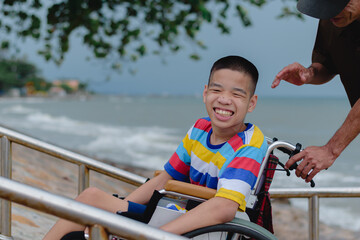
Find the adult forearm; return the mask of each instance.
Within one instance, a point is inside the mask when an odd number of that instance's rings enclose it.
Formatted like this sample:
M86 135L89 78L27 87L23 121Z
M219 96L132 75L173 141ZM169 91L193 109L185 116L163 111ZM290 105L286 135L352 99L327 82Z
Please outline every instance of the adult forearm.
M320 63L312 63L308 68L310 71L312 76L307 83L308 84L312 84L316 85L323 84L331 80L335 75L336 74L330 74L326 67L324 66Z
M333 154L337 158L341 153L353 140L360 132L360 99L359 99L352 108L349 113L341 127L340 127L326 145Z

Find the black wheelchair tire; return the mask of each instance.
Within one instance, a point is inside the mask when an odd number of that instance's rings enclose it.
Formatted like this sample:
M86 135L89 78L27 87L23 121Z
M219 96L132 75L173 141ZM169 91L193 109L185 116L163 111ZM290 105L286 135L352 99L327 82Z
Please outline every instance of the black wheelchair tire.
M263 232L245 225L231 224L220 224L206 227L194 230L184 234L182 235L188 238L193 238L202 235L214 232L234 233L238 233L247 237L243 239L247 239L266 240L273 240L275 236L269 236L269 235L265 233L265 235Z

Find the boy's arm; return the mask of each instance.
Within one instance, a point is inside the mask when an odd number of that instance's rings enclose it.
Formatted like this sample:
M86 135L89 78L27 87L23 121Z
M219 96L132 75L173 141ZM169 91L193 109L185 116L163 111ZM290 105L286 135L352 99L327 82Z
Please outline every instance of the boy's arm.
M166 171L163 171L162 173L145 183L138 188L125 198L125 200L135 202L141 204L146 204L150 199L154 191L154 190L158 190L163 189L163 188L167 181L173 179Z
M177 234L181 234L203 227L212 225L219 224L231 221L235 216L237 210L240 205L234 201L225 198L219 197L214 197L199 205L195 208L184 214L178 218L168 223L161 227L161 229L170 232Z

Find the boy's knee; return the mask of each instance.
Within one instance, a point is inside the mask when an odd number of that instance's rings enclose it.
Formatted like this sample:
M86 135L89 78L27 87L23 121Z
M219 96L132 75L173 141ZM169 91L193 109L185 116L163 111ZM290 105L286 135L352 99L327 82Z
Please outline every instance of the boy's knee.
M88 203L95 202L103 195L103 191L95 187L89 187L79 194L79 195L76 199L76 200L84 203Z

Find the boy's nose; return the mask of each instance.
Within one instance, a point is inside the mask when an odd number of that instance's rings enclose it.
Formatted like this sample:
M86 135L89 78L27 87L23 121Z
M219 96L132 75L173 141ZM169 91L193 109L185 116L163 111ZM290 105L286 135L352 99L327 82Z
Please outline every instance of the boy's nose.
M222 104L227 105L231 104L231 102L230 98L226 97L228 96L221 95L223 96L219 96L218 101L218 102Z

